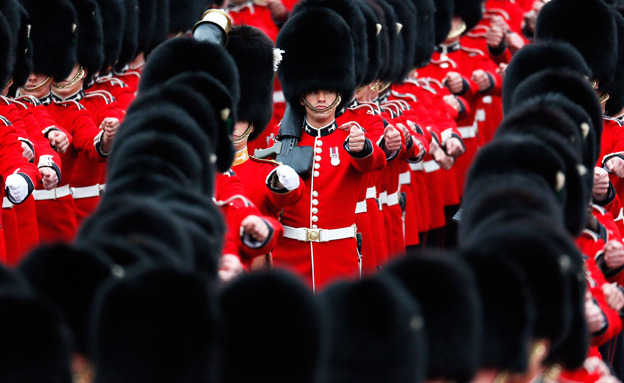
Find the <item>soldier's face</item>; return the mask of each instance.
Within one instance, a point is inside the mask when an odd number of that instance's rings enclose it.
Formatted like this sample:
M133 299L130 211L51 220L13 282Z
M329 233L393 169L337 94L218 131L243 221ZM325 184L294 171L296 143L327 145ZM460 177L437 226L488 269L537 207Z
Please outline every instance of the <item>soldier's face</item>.
M50 83L47 75L41 74L31 73L27 81L26 86L29 88L34 88L40 85L46 81L48 81L48 85L41 88L35 91L29 91L25 88L21 88L21 93L25 95L30 95L37 98L41 98L47 96L50 91Z
M60 89L56 86L62 86L67 84L74 79L80 70L80 65L76 63L76 65L68 77L62 81L53 81L52 85L54 89L54 93L55 93L63 97L72 95L80 90L83 86L84 80L82 79L74 84L73 86L66 88Z
M335 101L337 97L337 92L330 90L316 90L305 95L304 97L307 102L311 105L317 109L324 109L331 105Z

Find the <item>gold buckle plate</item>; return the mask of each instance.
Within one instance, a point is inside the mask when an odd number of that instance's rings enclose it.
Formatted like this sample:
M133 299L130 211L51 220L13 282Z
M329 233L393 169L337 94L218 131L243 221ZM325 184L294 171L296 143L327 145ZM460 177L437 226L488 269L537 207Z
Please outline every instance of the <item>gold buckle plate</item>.
M306 241L309 242L320 242L320 237L321 229L306 229Z

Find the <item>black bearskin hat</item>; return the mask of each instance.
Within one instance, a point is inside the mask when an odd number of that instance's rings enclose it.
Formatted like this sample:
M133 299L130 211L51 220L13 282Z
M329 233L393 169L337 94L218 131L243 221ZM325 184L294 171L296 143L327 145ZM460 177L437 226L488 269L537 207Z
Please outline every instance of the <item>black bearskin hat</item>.
M574 46L581 54L592 71L593 79L599 81L599 86L603 86L610 82L616 69L617 53L617 33L614 15L609 6L602 0L553 0L543 6L538 15L535 33L535 41L554 40L566 41Z
M254 130L248 138L251 142L262 133L272 118L273 106L274 56L273 51L273 42L259 29L244 25L234 27L228 34L229 40L226 48L236 63L240 82L240 98L237 109L237 121L245 121L254 124Z
M559 41L545 41L527 45L515 54L506 69L502 92L503 109L504 113L509 113L512 96L519 84L528 77L545 69L569 69L575 71L584 76L591 78L591 71L578 51L571 45L567 43Z
M123 27L122 45L118 60L114 67L118 70L121 70L134 59L138 51L139 15L140 17L139 4L138 0L123 0L125 12L125 23Z
M191 29L195 23L199 21L202 15L203 9L202 0L169 0L169 34L177 34L184 33Z
M117 62L121 54L123 39L125 35L124 29L127 28L126 9L126 5L124 0L97 0L102 18L102 23L104 43L103 47L104 51L104 59L102 63L102 70L107 71L113 67Z
M355 70L356 84L360 85L364 84L364 78L366 74L368 63L368 51L366 21L362 12L357 5L358 0L301 0L295 6L291 15L292 16L310 9L314 7L323 7L331 10L337 13L346 23L350 30L351 38L353 42ZM303 46L306 48L310 46Z
M397 278L420 305L425 319L425 328L429 346L427 376L427 380L455 380L461 383L469 382L478 369L482 343L482 312L475 278L468 265L455 255L450 253L441 254L408 252L407 256L388 265L384 271ZM456 334L463 334L459 338Z
M476 26L480 21L482 17L483 0L454 0L454 14L460 17L465 22L466 26L466 31L463 33L466 33Z
M316 7L303 11L290 18L282 28L277 38L276 47L284 51L283 59L278 69L278 75L286 100L294 107L303 109L300 103L301 97L309 92L321 89L337 91L343 99L338 106L338 111L353 99L356 86L354 55L354 48L348 25L335 11L322 7Z
M76 42L77 14L75 9L69 0L47 0L42 2L37 0L21 0L23 5L30 16L32 25L30 34L33 46L34 72L47 75L61 80L66 79L72 71L77 61L77 46Z
M96 0L71 0L77 13L78 19L78 24L76 32L77 38L77 59L79 64L88 71L87 76L87 81L95 75L101 69L104 58L104 36L102 24L102 17ZM63 81L57 78L56 81Z
M128 273L127 277L112 281L103 286L95 300L92 327L92 338L95 373L95 381L102 383L152 382L157 383L215 381L217 341L221 328L215 296L210 285L198 275L173 269L138 267Z

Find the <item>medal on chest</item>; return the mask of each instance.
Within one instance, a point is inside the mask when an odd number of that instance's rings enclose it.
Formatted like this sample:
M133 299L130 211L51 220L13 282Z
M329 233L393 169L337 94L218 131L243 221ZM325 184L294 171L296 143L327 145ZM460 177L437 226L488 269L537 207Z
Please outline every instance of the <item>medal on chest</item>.
M334 147L330 148L330 160L332 165L334 166L338 166L340 163L338 147Z

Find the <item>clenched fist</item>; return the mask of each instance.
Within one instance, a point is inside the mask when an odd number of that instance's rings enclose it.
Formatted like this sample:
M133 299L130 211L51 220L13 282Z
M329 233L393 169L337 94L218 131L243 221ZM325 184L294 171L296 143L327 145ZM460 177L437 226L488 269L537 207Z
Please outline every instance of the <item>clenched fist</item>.
M366 139L364 131L359 127L359 125L353 122L349 122L340 126L339 129L346 131L349 131L348 144L349 151L356 153L361 152L364 148Z
M598 201L604 200L607 196L609 188L609 184L610 184L607 171L599 167L594 167L594 182L592 191L593 193L593 198Z
M472 79L478 86L479 87L479 91L483 92L489 89L493 86L490 76L487 75L486 72L480 69L478 69L472 72Z
M607 161L605 165L608 170L616 175L621 178L624 178L624 160L618 157L612 157Z
M48 137L51 147L55 148L58 153L65 153L69 145L69 141L66 134L64 132L57 130L53 130L49 132Z
M464 87L464 81L462 77L459 73L455 72L448 72L445 78L446 85L453 94L459 94L463 93Z
M40 167L39 170L42 177L41 181L43 186L46 190L50 190L55 189L58 184L59 180L56 171L49 167Z

